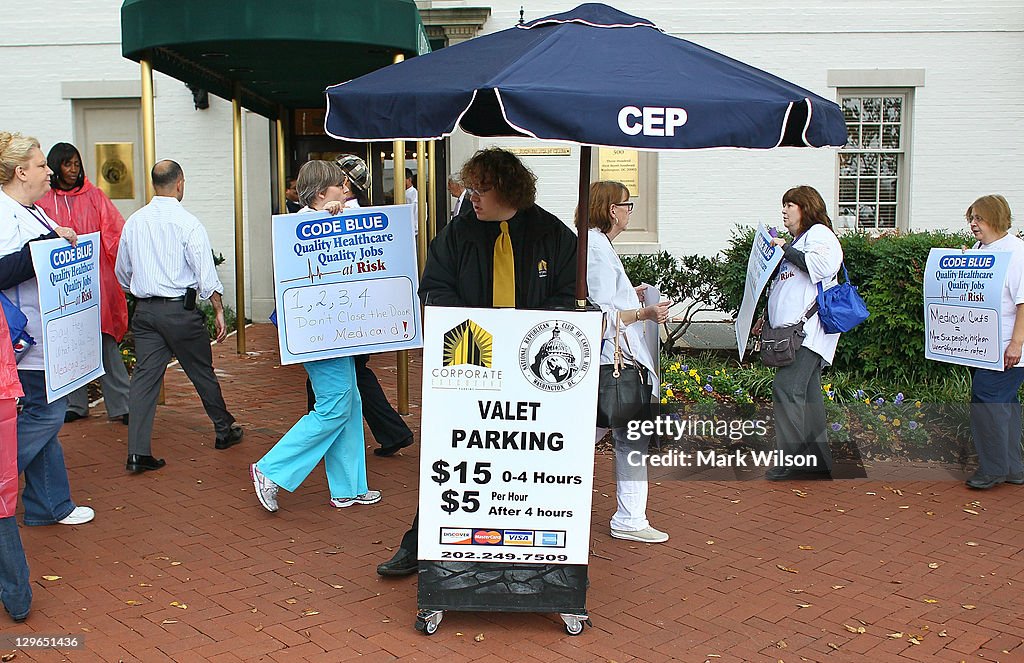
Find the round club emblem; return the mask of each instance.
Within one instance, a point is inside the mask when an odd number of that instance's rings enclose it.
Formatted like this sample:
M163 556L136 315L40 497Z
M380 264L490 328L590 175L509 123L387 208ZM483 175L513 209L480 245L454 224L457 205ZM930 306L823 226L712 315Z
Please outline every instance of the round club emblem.
M589 342L581 329L566 321L559 320L541 322L528 331L521 344L519 352L519 364L523 373L532 384L539 389L549 392L559 392L568 390L580 382L588 371L591 361L591 350Z

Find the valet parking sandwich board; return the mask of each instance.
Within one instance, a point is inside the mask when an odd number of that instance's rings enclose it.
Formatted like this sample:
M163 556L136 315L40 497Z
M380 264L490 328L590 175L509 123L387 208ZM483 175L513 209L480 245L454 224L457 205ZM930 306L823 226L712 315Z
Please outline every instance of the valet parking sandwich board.
M37 344L42 344L47 400L53 402L104 374L101 355L99 252L100 236L98 232L78 236L77 244L73 247L64 239L41 240L30 244L31 257L38 284L42 337L35 339Z
M1003 371L1003 341L1001 333L1001 298L1011 253L980 250L931 249L926 266L924 287L925 357L932 360L994 370Z
M597 393L600 353L601 317L598 312L578 312L427 307L424 336L419 543L420 560L550 564L588 564Z
M418 277L413 231L413 205L347 209L335 217L325 211L273 216L275 293L281 364L290 364L367 353L418 348L423 344L419 302L417 297Z

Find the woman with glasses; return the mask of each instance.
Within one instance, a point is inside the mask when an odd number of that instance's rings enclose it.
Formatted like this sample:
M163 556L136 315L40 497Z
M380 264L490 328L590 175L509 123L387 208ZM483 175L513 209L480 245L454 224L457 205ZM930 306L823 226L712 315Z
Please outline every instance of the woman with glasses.
M590 301L601 309L604 315L600 363L604 365L612 365L617 336L619 348L625 360L638 365L646 372L651 383L651 398L658 399L661 386L651 377L657 375L657 358L652 356L643 333L642 321L649 320L664 324L667 320L670 301L648 303L644 301L646 285L636 287L631 284L612 243L628 226L634 203L630 202L628 189L620 182L602 181L592 184L590 191L587 283ZM630 464L627 459L637 451L642 458L647 455L651 436L641 435L636 441L629 441L626 427L612 428L615 454L617 510L610 523L610 534L614 538L647 543L660 543L669 540L669 535L652 527L646 516L648 485L646 463ZM598 441L604 437L608 429L598 427L596 433ZM644 412L641 416L646 418L650 413Z
M293 493L323 458L331 495L330 504L337 508L373 504L381 500L381 492L367 488L361 399L356 385L354 359L350 356L308 362L303 365L309 376L315 395L314 409L301 418L258 462L251 465L251 475L259 502L270 512L278 511L277 494L280 487ZM298 174L296 183L300 199L305 206L300 212L327 210L331 215L341 211L343 174L335 162L314 160L303 165Z
M1011 253L1011 258L1002 290L1000 320L1003 343L1003 370L972 369L970 420L972 437L978 456L978 471L965 482L968 487L981 490L991 488L1002 482L1024 486L1024 465L1021 446L1021 409L1018 393L1024 381L1024 363L1021 356L1024 343L1024 241L1009 232L1013 220L1007 200L1001 195L987 195L979 198L967 209L966 218L977 242L972 248Z

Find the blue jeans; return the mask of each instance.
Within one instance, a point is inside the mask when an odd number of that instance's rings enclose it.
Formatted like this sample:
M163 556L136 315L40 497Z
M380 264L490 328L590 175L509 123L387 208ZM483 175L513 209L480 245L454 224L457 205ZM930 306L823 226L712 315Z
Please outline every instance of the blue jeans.
M66 408L66 399L62 398L48 404L46 400L44 371L19 370L18 375L25 393L17 424L19 474L24 474L25 486L22 495L24 510L24 524L28 526L51 525L67 517L76 508L70 497L70 488L62 449L57 435L62 426Z
M1024 473L1021 442L1022 434L1022 415L1018 392L1024 381L1024 367L1016 367L1003 371L997 371L977 368L973 370L971 395L970 418L972 436L979 460L979 472L986 475L1001 476Z
M12 618L18 620L22 619L29 613L32 597L28 567L15 517L0 518L0 597L5 608Z

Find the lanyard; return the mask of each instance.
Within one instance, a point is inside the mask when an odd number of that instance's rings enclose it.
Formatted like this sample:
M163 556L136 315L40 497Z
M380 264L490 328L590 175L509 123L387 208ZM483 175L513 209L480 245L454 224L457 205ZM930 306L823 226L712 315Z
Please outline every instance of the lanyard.
M48 234L54 230L49 224L47 224L43 215L39 213L35 205L29 206L22 205L46 230Z

